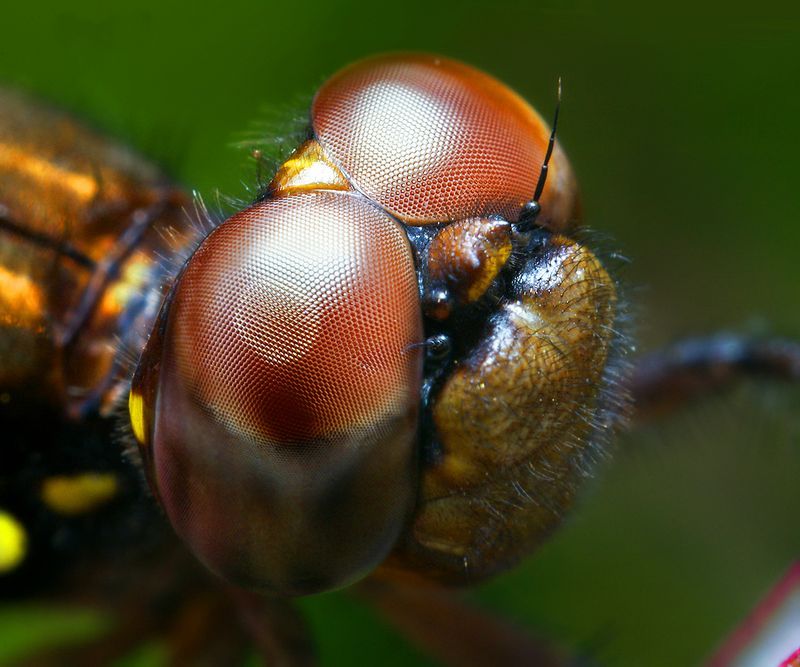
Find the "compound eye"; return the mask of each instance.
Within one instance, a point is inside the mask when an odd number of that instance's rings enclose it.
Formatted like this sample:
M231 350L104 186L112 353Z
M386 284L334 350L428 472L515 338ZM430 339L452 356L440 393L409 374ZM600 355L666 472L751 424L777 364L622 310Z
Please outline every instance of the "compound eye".
M312 104L312 125L317 139L331 158L358 189L405 222L420 224L496 214L514 222L525 203L532 199L549 138L549 130L541 118L521 97L497 80L480 71L448 59L422 54L396 54L367 59L338 72L320 89ZM566 227L577 215L578 200L576 183L564 154L558 145L551 160L547 184L541 199L543 211L538 221L556 229Z
M303 594L349 583L380 563L395 542L413 504L416 490L414 449L422 364L422 329L415 271L409 243L398 224L360 199L344 193L318 192L258 203L231 218L210 235L188 263L175 288L164 324L161 362L146 454L156 494L179 535L212 570L237 583L285 594Z

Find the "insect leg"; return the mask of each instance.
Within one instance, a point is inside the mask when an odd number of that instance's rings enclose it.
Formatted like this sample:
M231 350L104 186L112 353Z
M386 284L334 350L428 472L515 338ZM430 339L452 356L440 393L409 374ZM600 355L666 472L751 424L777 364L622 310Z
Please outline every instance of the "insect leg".
M458 596L457 591L433 584L397 585L386 579L369 578L356 588L358 595L369 603L410 641L428 654L450 667L473 667L488 665L555 667L570 664L569 656L544 642L539 641L522 628L471 606Z
M714 336L686 339L641 357L636 363L629 379L629 388L633 401L632 426L669 413L696 399L718 392L745 378L754 377L794 382L800 381L800 341L785 339L760 339L732 334L719 334Z
M241 622L257 652L265 659L266 664L287 667L311 667L317 663L316 649L308 626L303 617L289 600L259 595L237 588L231 587L229 592L236 604Z

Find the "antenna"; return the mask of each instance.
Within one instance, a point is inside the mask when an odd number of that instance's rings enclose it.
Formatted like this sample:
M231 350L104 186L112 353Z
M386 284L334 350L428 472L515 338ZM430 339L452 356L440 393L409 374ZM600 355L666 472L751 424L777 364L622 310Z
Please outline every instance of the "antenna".
M552 128L548 144L540 174L534 194L533 201L538 201L541 196L547 177L549 161L551 157L554 147L556 135L562 95L562 82L560 76L558 80L557 99Z
M548 172L549 164L552 154L554 148L562 95L562 82L561 77L558 78L557 98L552 127L546 151L540 173L532 199L526 203L519 218L518 228L523 231L529 229L540 212L541 208L539 201L545 185Z

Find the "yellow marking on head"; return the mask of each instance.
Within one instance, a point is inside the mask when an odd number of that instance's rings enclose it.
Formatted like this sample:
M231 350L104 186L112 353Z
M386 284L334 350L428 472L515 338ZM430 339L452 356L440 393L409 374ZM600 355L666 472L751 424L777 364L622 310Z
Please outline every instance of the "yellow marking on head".
M146 444L146 436L144 422L144 402L141 394L131 389L129 396L129 411L131 426L136 440L141 444Z
M314 138L303 143L279 169L269 186L274 196L282 196L317 190L351 190L350 185L338 167L329 160L321 146Z
M14 517L6 511L0 510L0 574L7 573L14 569L24 560L27 550L27 534L21 523Z
M83 473L78 475L64 476L53 476L44 480L41 490L41 497L44 503L53 511L59 514L71 516L80 514L94 510L111 500L118 493L119 485L116 475L112 473Z
M510 238L505 238L491 246L487 246L485 250L486 255L480 268L476 273L474 281L467 290L467 302L473 302L478 300L486 291L504 267L512 251L512 246Z

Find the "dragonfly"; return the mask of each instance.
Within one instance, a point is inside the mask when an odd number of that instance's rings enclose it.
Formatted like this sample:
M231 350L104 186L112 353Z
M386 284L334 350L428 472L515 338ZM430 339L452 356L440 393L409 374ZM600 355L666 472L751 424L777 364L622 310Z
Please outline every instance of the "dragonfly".
M104 637L30 656L29 664L107 664L153 636L166 637L173 664L238 664L253 648L271 664L314 664L315 646L291 599L349 585L419 646L446 664L564 664L568 657L506 622L467 605L454 590L480 582L516 565L559 526L593 467L616 434L754 375L789 381L800 378L800 347L795 341L721 335L689 340L634 359L626 309L610 263L583 241L576 178L552 127L511 89L483 72L441 56L391 53L356 63L332 76L314 96L307 125L288 159L272 164L260 145L252 153L265 177L250 204L223 221L144 159L64 115L10 91L0 95L0 413L8 437L0 487L0 588L3 598L55 597L103 606L117 619Z

